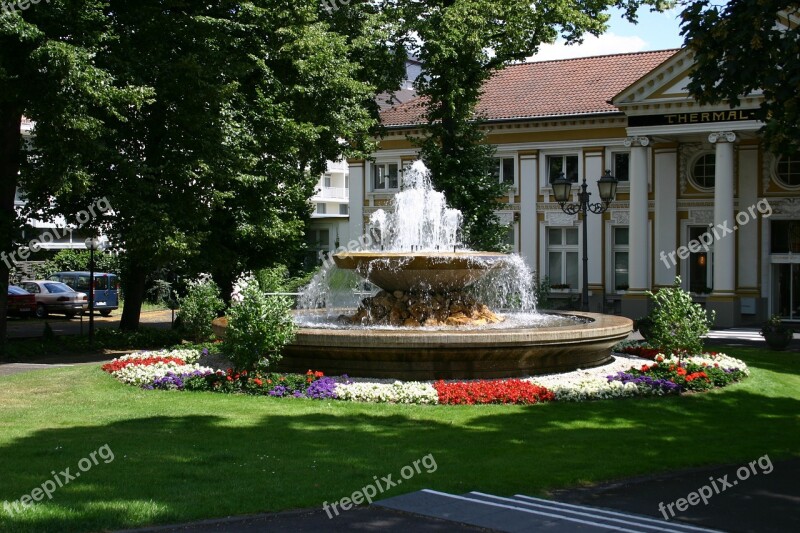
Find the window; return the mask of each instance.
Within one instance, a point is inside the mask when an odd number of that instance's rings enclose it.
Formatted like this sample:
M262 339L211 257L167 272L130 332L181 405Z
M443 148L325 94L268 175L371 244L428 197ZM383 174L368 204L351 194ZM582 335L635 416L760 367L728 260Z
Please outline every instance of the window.
M317 203L316 209L316 213L319 214L326 214L326 204L324 203Z
M546 157L547 165L548 179L551 183L561 175L563 172L567 180L573 183L578 183L578 155L551 155Z
M326 174L325 176L324 174L324 187L327 188L331 188L332 186L332 178L330 174Z
M342 215L348 215L349 213L349 208L348 204L340 204L339 207L339 214Z
M515 158L495 158L492 174L497 180L504 184L513 185L515 182Z
M627 290L629 287L629 229L626 227L614 227L613 231L612 252L613 256L614 280L614 290L619 291Z
M38 294L40 293L40 289L38 285L34 283L23 283L22 286L24 289L30 293L34 294Z
M507 226L507 232L503 244L507 245L511 251L516 250L516 239L515 224L513 223Z
M398 164L394 163L377 163L372 165L373 175L373 189L376 190L397 189L399 186L398 175Z
M715 184L715 154L709 153L701 156L696 160L692 168L692 180L699 188L706 189L713 189Z
M795 155L793 156L782 156L776 161L775 173L778 181L784 185L791 187L800 186L800 155Z
M327 229L310 229L306 235L306 241L310 249L317 250L329 250L329 245L330 231Z
M553 288L560 288L579 289L578 276L578 228L568 227L570 228L547 228L548 252L547 256L548 266L547 274Z
M618 179L616 180L628 182L629 180L630 158L630 152L613 152L612 155L613 171L612 169L613 176Z
M689 291L700 294L707 294L711 292L713 287L713 281L712 277L713 249L702 244L714 240L707 237L700 238L710 230L705 226L698 226L694 227L689 227L689 242L695 242L700 243L700 248L698 253L691 252L688 259L689 263Z

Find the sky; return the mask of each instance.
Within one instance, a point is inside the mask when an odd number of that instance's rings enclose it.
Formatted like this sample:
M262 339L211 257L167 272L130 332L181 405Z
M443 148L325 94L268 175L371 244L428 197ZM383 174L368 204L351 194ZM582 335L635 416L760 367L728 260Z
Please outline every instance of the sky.
M582 45L573 45L567 46L561 41L551 45L542 45L538 54L528 60L537 61L633 52L679 48L683 45L683 40L680 35L679 10L675 9L664 13L651 13L645 9L640 12L638 24L632 24L623 19L619 14L614 14L609 22L609 29L598 38L587 34Z

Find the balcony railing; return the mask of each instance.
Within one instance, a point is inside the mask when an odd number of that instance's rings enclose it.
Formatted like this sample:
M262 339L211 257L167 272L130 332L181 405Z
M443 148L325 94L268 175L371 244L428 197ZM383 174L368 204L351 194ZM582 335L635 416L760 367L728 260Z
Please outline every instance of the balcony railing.
M320 198L339 199L349 199L349 188L329 187L321 187L317 192L316 197Z

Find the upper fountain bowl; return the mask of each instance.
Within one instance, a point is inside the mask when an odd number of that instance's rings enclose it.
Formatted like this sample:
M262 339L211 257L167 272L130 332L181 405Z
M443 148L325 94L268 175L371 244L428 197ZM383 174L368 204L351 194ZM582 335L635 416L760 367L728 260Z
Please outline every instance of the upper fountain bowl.
M490 270L502 264L508 256L502 253L465 251L453 252L397 252L364 251L360 252L343 252L333 256L334 261L339 268L355 271L372 283L388 292L399 291L419 291L439 293L461 290L476 282Z

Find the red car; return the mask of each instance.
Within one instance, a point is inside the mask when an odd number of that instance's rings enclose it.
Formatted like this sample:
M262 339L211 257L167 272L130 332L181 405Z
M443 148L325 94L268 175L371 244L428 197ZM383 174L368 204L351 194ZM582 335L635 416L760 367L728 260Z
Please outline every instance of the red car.
M8 288L8 295L7 314L17 316L30 316L35 312L36 306L35 296L27 291L17 286L9 285Z

